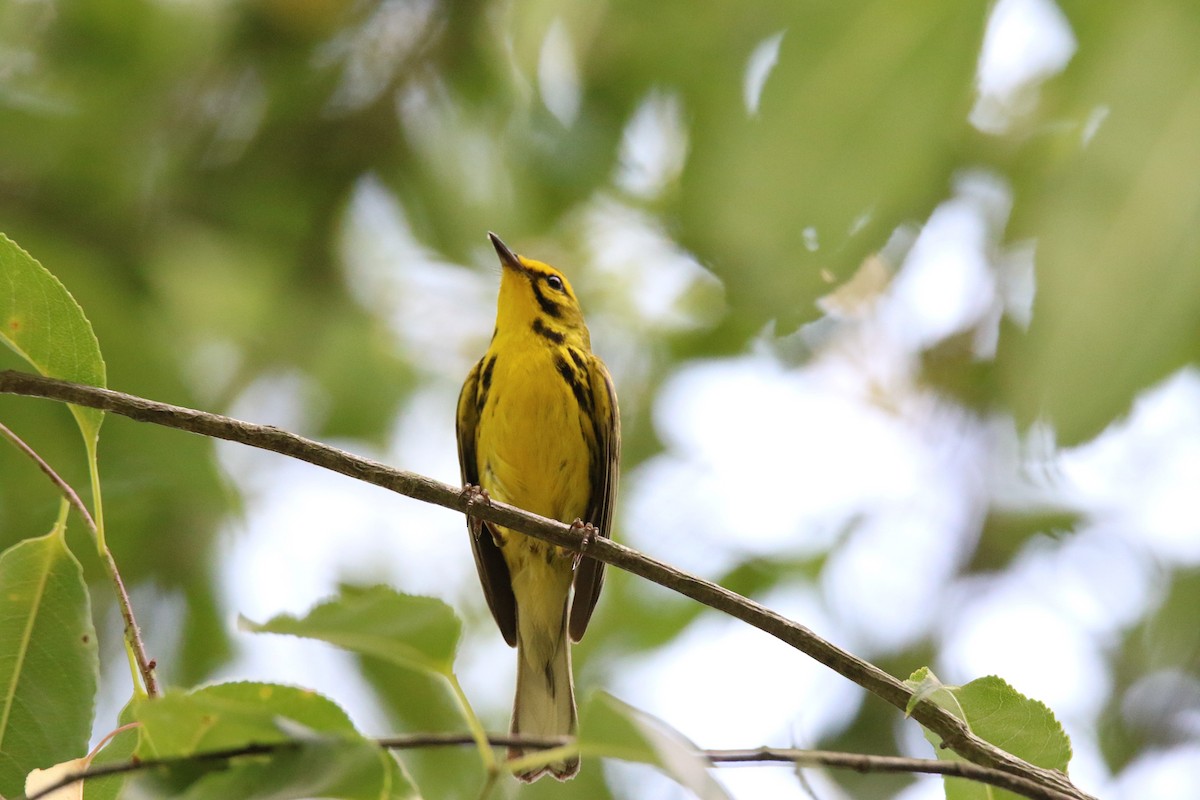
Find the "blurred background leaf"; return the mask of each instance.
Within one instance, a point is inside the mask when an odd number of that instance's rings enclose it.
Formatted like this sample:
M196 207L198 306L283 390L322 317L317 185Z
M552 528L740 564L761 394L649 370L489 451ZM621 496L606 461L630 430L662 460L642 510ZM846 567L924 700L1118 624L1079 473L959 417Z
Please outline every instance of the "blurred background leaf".
M618 379L626 442L617 537L768 603L901 676L927 663L956 684L993 672L1052 707L1076 745L1071 775L1104 797L1180 796L1175 780L1200 745L1187 713L1200 677L1193 613L1200 529L1191 489L1199 478L1200 196L1193 166L1200 133L1200 14L1191 0L1125 5L1043 0L808 3L455 2L420 0L193 3L17 0L0 3L0 229L58 277L87 312L105 354L112 388L277 425L454 482L453 405L458 386L492 330L496 270L483 233L497 230L519 251L564 267L582 297L596 346ZM233 634L233 618L299 614L343 583L383 583L446 600L464 621L456 671L491 730L506 727L514 667L482 604L461 518L271 457L113 418L101 447L108 533L166 683L186 687L215 677L295 682L333 695L368 734L456 726L444 696L374 660L330 655L328 647ZM806 745L928 756L913 727L798 657L628 576L613 573L576 661L579 687L605 688L706 746ZM3 396L0 417L85 494L88 473L69 414L45 402ZM9 449L0 447L0 547L50 524L58 503L53 487ZM128 697L117 618L95 557L70 535L94 589L103 667L99 736ZM572 785L521 787L524 795L673 796L651 771L591 763ZM428 797L476 794L474 754L438 752L405 757ZM940 785L897 776L809 775L816 787L866 797L934 798ZM803 797L789 770L720 770L734 796ZM838 293L865 262L878 278Z

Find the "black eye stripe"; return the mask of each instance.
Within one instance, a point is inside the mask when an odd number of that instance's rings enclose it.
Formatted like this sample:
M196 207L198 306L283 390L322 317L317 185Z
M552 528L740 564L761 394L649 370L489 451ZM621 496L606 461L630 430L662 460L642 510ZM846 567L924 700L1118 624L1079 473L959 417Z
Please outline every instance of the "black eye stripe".
M552 300L543 293L538 281L531 279L531 285L536 301L544 313L553 318L561 318L562 312L557 303Z

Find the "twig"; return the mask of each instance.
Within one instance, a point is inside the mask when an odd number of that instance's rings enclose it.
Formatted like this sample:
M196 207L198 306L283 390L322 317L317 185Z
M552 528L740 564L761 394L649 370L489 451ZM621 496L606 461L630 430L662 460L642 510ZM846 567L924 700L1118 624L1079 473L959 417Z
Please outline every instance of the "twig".
M1035 800L1065 800L1077 796L1048 787L1028 778L998 769L980 766L970 762L859 754L833 751L769 748L702 751L705 758L716 766L766 762L789 763L802 767L826 767L851 769L861 773L919 773L961 778L995 786Z
M153 759L132 759L128 761L102 764L65 774L56 782L32 794L24 796L23 800L43 800L62 788L77 782L167 767L229 761L235 758L260 755L277 755L312 744L316 739L290 740L267 743L253 743L183 756ZM379 747L396 750L471 745L477 744L473 734L459 734L426 733L378 738L371 741ZM534 749L548 749L561 746L571 741L566 737L529 737L507 734L485 734L485 740L494 747L515 746Z
M770 762L795 764L801 767L823 767L851 769L861 773L919 773L961 778L996 786L1035 800L1064 800L1072 796L1042 786L1030 780L1000 770L983 767L966 762L870 755L832 751L772 748L763 748L742 750L702 750L698 753L715 766ZM174 758L138 760L99 765L65 775L53 785L28 796L24 800L40 800L48 797L56 790L79 781L178 765L227 761L244 756L281 754L312 742L290 741L251 744ZM373 741L377 746L392 750L399 750L477 745L476 735L468 733L427 733L378 738ZM524 749L549 749L570 744L569 737L529 737L517 735L486 734L486 741L493 747L518 747Z
M13 371L0 371L0 393L34 396L103 409L134 419L245 444L285 455L424 501L465 513L471 500L460 489L411 472L400 470L282 430L112 391ZM584 555L632 573L737 618L777 638L822 663L904 712L912 694L900 680L814 634L807 628L751 600L608 539L593 536ZM925 699L912 710L911 716L942 739L942 745L977 765L1015 774L1077 800L1095 800L1072 784L1063 773L1033 765L974 735L961 720ZM581 537L567 525L495 501L470 506L470 515L578 552Z
M100 547L101 555L108 573L115 586L119 608L123 619L125 637L133 651L138 670L141 675L147 695L153 697L159 694L154 662L148 658L145 646L134 613L131 601L113 555L107 547ZM39 454L8 427L0 423L0 435L7 439L19 450L33 460L65 497L70 505L78 511L95 539L97 535L97 526L89 511L76 492Z

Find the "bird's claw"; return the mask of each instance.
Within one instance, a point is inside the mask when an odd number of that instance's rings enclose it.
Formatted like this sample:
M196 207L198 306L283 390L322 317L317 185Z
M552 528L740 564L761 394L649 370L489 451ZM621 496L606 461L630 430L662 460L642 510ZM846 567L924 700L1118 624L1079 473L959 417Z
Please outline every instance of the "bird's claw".
M484 521L470 515L471 508L476 505L491 505L491 498L487 491L480 486L468 484L462 489L460 496L466 499L467 506L466 510L469 530L476 539L481 535L484 525Z
M570 525L571 530L577 532L582 532L582 537L579 543L580 550L574 554L572 562L572 571L577 570L588 548L591 544L597 534L598 530L592 523L583 521L577 518Z

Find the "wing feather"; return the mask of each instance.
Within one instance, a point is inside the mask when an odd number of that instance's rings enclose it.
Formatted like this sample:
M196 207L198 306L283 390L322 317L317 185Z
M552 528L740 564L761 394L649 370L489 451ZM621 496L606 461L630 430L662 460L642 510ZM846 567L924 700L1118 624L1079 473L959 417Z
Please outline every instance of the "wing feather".
M615 389L611 376L602 361L594 355L589 355L588 368L594 413L593 421L596 445L591 455L593 462L589 471L592 482L589 504L585 520L597 527L601 536L611 538L612 521L618 482L621 441L619 411ZM584 557L578 566L574 579L574 595L569 616L569 631L572 641L579 641L584 634L597 602L603 583L605 565L599 561Z
M470 538L477 570L489 608L506 642L511 646L516 646L516 604L511 585L510 573L501 551L495 544L489 523L484 522L477 535L472 531ZM477 432L480 412L479 381L484 362L482 358L470 372L459 396L456 427L461 476L464 485L480 485L477 445ZM472 527L468 518L468 531Z

